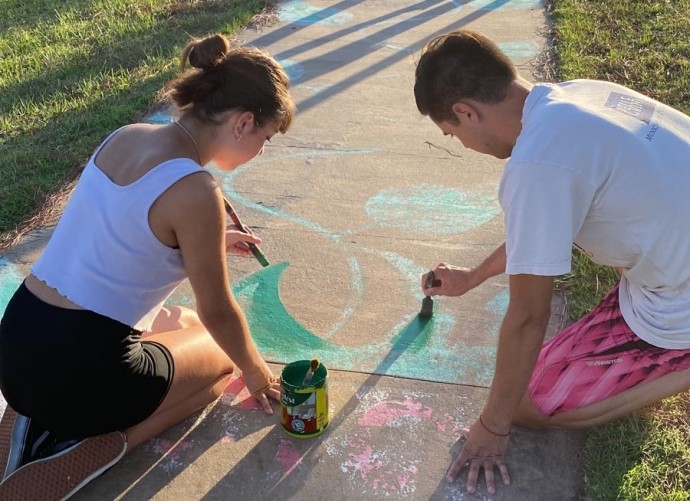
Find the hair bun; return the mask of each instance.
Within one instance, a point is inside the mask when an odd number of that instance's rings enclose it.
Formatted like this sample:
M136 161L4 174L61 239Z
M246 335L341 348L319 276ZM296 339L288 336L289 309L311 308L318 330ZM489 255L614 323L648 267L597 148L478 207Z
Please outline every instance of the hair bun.
M189 64L193 67L206 70L211 68L221 61L228 52L230 48L230 44L227 38L219 33L194 42L188 54Z

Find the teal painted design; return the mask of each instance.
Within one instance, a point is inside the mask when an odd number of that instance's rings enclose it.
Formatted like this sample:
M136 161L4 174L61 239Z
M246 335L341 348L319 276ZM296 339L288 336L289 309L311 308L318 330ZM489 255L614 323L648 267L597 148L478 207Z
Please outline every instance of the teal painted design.
M7 305L12 296L23 280L24 276L19 271L16 265L3 258L0 258L0 317L3 315Z
M449 235L461 233L481 226L499 215L500 209L494 196L478 193L467 193L441 186L422 185L408 188L384 190L368 200L365 207L368 216L380 226L402 230L408 233L412 231L427 235Z
M498 45L501 50L512 59L517 60L528 60L537 57L540 51L540 47L534 40L526 40L524 41L519 41L503 43L499 43Z
M472 8L480 10L488 10L492 11L499 10L530 9L534 9L542 7L542 0L472 0L466 4Z
M316 335L304 327L287 312L280 298L279 287L280 278L289 263L283 262L264 268L249 276L233 287L233 292L242 306L258 347L267 360L282 363L318 357L331 369L352 370L384 375L394 375L427 380L454 383L466 381L466 376L473 376L478 384L489 384L493 375L491 358L495 356L495 347L466 347L462 345L451 346L447 344L448 335L454 327L456 321L448 314L438 313L429 319L423 319L415 315L405 320L383 339L358 347L344 347Z
M312 5L307 2L300 0L291 0L278 5L277 14L281 22L294 24L299 26L322 25L341 25L351 20L354 16L350 13L333 8L321 7Z
M240 303L251 328L252 335L264 357L282 363L303 359L310 359L317 356L329 367L353 367L360 354L357 349L345 348L323 339L309 331L295 320L286 310L279 296L279 280L289 263L281 262L262 269L248 277L233 287L233 292Z

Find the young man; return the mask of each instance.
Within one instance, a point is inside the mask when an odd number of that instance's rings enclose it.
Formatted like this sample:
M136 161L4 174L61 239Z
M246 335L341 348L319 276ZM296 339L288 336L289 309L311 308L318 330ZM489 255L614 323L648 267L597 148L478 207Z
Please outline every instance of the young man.
M475 493L479 469L483 467L488 491L494 493L494 466L498 467L504 484L510 482L505 456L511 424L545 428L584 428L609 421L651 403L690 388L690 152L690 117L622 86L606 82L581 80L556 84L531 84L520 77L508 57L491 41L477 32L462 30L434 38L425 47L416 70L415 97L419 112L431 118L444 134L457 137L465 147L503 159L508 158L499 188L499 199L505 215L506 241L476 268L470 270L442 264L433 271L441 286L425 289L427 295L460 296L491 277L505 272L509 275L510 301L500 332L495 373L486 406L476 422L467 431L467 442L446 473L451 482L465 464L469 465L467 490ZM549 317L554 277L571 271L571 246L578 245L594 262L618 268L621 282L589 314L542 346Z

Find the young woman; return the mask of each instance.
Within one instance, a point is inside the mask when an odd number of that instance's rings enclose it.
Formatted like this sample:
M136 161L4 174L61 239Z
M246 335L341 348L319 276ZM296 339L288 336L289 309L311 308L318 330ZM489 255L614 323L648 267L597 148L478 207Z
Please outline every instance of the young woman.
M221 395L236 367L267 413L272 413L268 398L279 399L279 383L257 351L242 312L232 294L226 267L226 252L248 256L247 243L260 243L256 236L227 227L222 194L212 175L202 167L212 161L221 169L229 171L261 154L265 143L277 132L286 133L295 114L288 78L279 64L264 52L251 48L233 48L221 34L188 44L182 55L182 68L193 66L170 85L169 94L179 110L179 120L167 125L133 124L115 131L95 150L43 254L9 303L0 326L0 388L9 405L0 426L13 440L0 445L1 499L64 499L119 460L126 453L201 409ZM197 311L163 304L176 287L188 277L196 298Z

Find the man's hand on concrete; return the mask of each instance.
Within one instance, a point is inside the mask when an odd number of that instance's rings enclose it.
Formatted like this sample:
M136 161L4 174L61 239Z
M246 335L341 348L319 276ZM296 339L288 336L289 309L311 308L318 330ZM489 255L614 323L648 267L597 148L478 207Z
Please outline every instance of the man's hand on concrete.
M451 482L455 480L459 472L465 465L469 465L467 488L467 493L475 493L477 488L477 482L480 471L483 467L488 493L493 495L496 491L495 486L494 467L498 467L500 474L505 485L510 485L510 478L507 466L505 462L505 453L508 443L509 436L499 436L487 430L478 419L470 429L463 429L462 432L467 440L459 454L453 462L446 474L447 481Z

